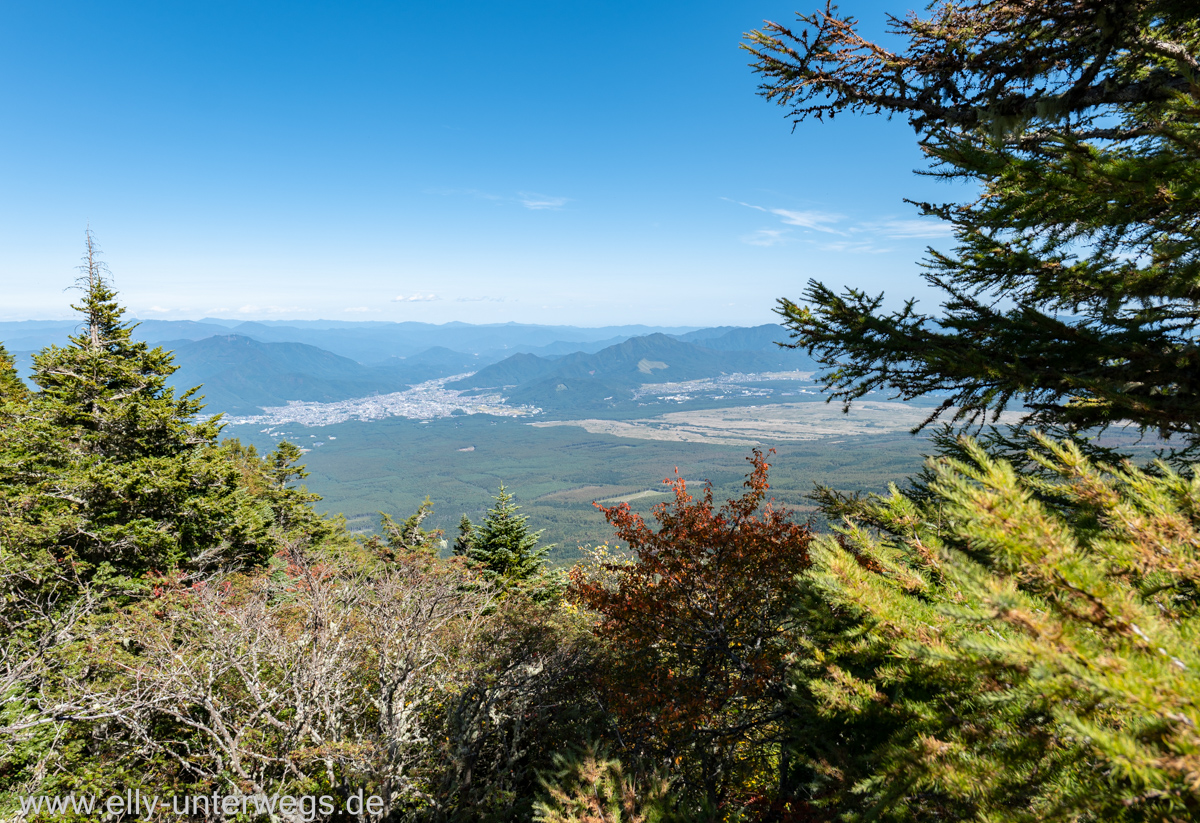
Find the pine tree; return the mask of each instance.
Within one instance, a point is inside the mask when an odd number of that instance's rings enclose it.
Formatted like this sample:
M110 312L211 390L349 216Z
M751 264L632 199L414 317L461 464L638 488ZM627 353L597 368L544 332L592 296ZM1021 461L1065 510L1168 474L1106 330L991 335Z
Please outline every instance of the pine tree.
M928 250L926 280L945 295L940 313L883 309L883 296L810 282L801 302L780 300L779 310L797 343L822 360L825 386L847 405L876 389L909 398L940 391L949 395L926 423L945 415L956 425L992 420L1009 405L1024 404L1036 424L1075 436L1124 421L1173 441L1172 461L1183 464L1200 444L1199 223L1200 183L1200 33L1193 3L1176 0L1053 0L1039 2L934 2L927 17L891 18L891 31L908 43L897 53L868 42L834 6L802 18L803 31L772 24L749 37L764 96L790 108L796 122L850 112L906 116L939 178L973 184L979 196L965 203L915 203L922 214L949 222L957 243L951 252ZM994 430L983 448L943 430L935 442L942 454L918 484L923 497L847 498L822 489L816 496L839 534L816 543L796 616L807 631L796 649L795 778L830 816L848 820L1192 820L1200 812L1196 661L1198 478L1178 475L1161 462L1148 473L1124 466L1113 452L1089 446L1090 460L1075 443Z
M262 554L266 547L254 537L266 524L241 487L237 468L218 448L219 419L196 419L202 407L193 390L177 396L166 380L175 369L168 352L134 340L92 236L88 231L80 284L84 296L75 308L83 317L82 327L66 347L51 346L35 356L33 380L37 388L5 423L5 436L0 446L0 492L5 504L0 523L5 539L32 552L45 551L58 560L130 581L151 570L210 567Z
M538 546L542 531L529 532L526 516L517 513L520 508L502 484L494 506L488 511L482 524L474 533L466 556L481 565L484 575L502 585L534 582L544 574L544 557L553 546Z
M475 528L465 513L461 518L458 528L458 535L455 540L452 553L456 556L468 556L474 541L475 533Z
M433 503L427 496L415 512L402 523L396 523L392 516L380 511L382 539L372 535L367 544L378 555L390 560L395 560L417 554L432 558L436 556L446 542L442 539L444 532L439 529L428 531L422 528L422 524L433 512Z
M305 486L297 484L309 475L299 462L302 457L301 448L286 440L281 440L271 452L261 455L253 445L244 445L236 439L226 439L220 446L221 456L236 466L240 475L239 486L262 510L269 525L266 541L276 546L288 543L317 544L341 530L338 521L327 519L313 509L312 504L321 499L319 495L309 492Z
M0 404L11 402L20 402L28 396L28 390L16 371L14 359L0 342Z
M925 279L945 296L940 314L919 312L914 300L889 313L882 298L851 288L841 293L811 280L801 302L781 300L778 309L797 341L825 365L824 384L847 405L874 390L892 390L907 399L937 391L949 394L927 423L944 414L957 423L981 421L1013 404L1025 404L1037 425L1073 432L1127 422L1175 441L1180 459L1200 445L1200 220L1200 26L1191 0L1050 0L1035 2L935 2L927 17L891 18L891 30L908 45L897 53L867 41L835 7L803 17L799 33L774 23L748 36L765 97L789 108L796 122L862 112L908 117L937 178L974 184L979 196L965 203L915 203L922 214L948 221L958 242L952 253L929 249Z

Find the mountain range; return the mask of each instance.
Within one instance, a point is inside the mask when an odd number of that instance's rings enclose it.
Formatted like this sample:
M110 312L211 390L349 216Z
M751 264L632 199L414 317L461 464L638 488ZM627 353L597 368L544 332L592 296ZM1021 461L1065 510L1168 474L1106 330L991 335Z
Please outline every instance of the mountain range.
M634 337L595 353L578 352L555 359L522 353L485 367L469 377L446 385L457 390L502 388L511 402L556 410L603 409L630 401L632 392L643 384L675 382L710 378L725 374L815 369L813 361L800 351L779 348L775 341L786 338L781 327L771 324L749 328L699 330L685 340L659 333Z
M787 339L787 330L777 325L660 330L641 326L589 328L496 324L492 325L395 323L267 324L207 319L203 321L143 321L134 332L138 338L173 351L178 370L169 381L180 391L200 384L207 411L251 415L264 406L283 406L289 401L329 402L404 390L417 383L458 374L474 374L447 387L463 390L501 389L511 402L554 410L599 409L628 402L639 385L714 377L724 373L811 369L813 362L799 351L780 349L775 342ZM23 323L0 323L0 338L14 355L23 374L29 373L32 351L51 343L64 344L77 325L54 321L31 321Z
M216 336L233 334L266 343L304 343L365 364L374 364L398 357L408 357L436 347L474 354L492 362L519 351L543 354L566 354L578 351L595 351L628 338L657 332L680 334L692 331L696 327L663 327L638 325L597 327L550 326L513 323L477 325L457 322L434 324L416 322L290 321L243 321L209 318L198 321L138 320L137 338L153 344L183 340L196 341ZM79 332L78 320L0 322L0 339L10 351L37 351L49 345L66 345L69 335Z

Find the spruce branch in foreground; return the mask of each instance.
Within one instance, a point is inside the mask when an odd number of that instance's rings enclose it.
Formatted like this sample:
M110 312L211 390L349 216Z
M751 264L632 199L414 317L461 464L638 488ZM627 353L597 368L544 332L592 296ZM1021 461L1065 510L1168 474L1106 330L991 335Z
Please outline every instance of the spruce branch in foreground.
M814 795L849 818L1144 821L1193 819L1200 809L1200 473L1179 474L1159 463L1154 474L1134 467L1096 465L1072 443L1042 440L1042 476L1026 476L965 440L962 460L940 459L932 463L931 499L918 504L899 493L838 502L843 525L816 542L799 619L810 628L797 654L797 701L805 726L795 738Z
M937 178L970 184L978 196L963 203L914 203L922 215L948 222L956 239L953 251L927 250L925 280L944 297L940 312L919 311L914 300L888 311L881 296L810 281L800 301L780 300L778 312L793 332L795 346L804 347L824 365L823 383L845 406L877 389L907 398L936 393L946 398L926 422L945 416L958 425L994 421L1006 407L1025 408L1036 425L1076 431L1127 423L1171 441L1179 460L1200 446L1200 88L1200 31L1193 3L1178 0L1063 0L1007 2L975 0L932 5L926 17L890 18L890 28L905 46L893 52L860 36L857 21L833 7L800 18L799 31L773 22L747 36L764 97L788 108L796 123L847 113L897 114L909 120Z

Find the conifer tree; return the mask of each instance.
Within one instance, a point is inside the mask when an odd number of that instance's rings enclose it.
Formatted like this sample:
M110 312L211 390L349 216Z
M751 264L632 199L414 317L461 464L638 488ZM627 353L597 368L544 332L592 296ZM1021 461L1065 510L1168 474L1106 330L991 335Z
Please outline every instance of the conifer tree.
M458 528L458 535L455 540L452 553L456 556L467 556L470 550L474 540L475 528L465 513L461 518Z
M0 345L0 404L8 402L18 402L26 398L28 394L27 388L17 373L13 357L8 352L1 342Z
M878 388L911 398L934 391L949 394L927 424L945 413L953 424L984 422L1011 405L1024 405L1038 424L1072 435L1125 421L1174 441L1173 461L1184 464L1200 445L1200 349L1197 344L1200 249L1200 33L1193 3L1176 0L1053 0L1038 2L935 2L927 15L890 20L906 47L896 53L866 40L834 6L802 18L799 32L774 23L749 36L764 96L789 108L796 122L846 113L901 115L910 120L935 177L974 184L978 196L965 203L915 203L922 214L949 222L956 240L953 251L928 250L926 280L945 295L940 312L883 309L883 297L811 281L802 301L781 300L779 310L797 342L825 364L824 383L846 405ZM1194 819L1198 813L1196 610L1196 478L1159 464L1148 473L1124 466L1111 451L1060 444L1032 435L991 432L985 449L943 431L936 444L946 457L929 465L918 497L848 498L821 489L816 496L840 534L817 543L796 612L806 631L796 650L795 778L828 816L847 820L1150 821Z
M202 581L213 574L256 567L282 547L294 548L326 538L335 528L308 507L316 497L290 485L304 473L295 463L300 451L286 443L264 458L233 440L219 445L220 418L202 419L196 389L177 395L166 381L175 369L169 353L135 340L89 231L82 270L81 327L66 347L50 346L34 357L34 391L21 391L7 357L0 359L0 384L9 388L0 400L0 696L0 798L46 779L47 785L97 785L98 774L119 781L103 762L105 709L86 696L112 672L103 663L113 644L103 633L121 611L141 598ZM137 656L137 645L125 637L118 653Z
M367 543L379 554L390 560L417 554L434 557L445 544L442 530L438 529L427 531L421 525L433 512L433 503L427 496L415 512L402 523L397 524L392 516L380 511L382 539L375 535Z
M482 524L474 532L466 557L482 565L484 575L502 585L534 581L543 574L544 558L553 545L538 546L542 531L529 532L526 516L518 514L519 507L502 484L494 506L488 511Z
M202 407L193 389L178 396L165 382L174 369L169 352L132 339L133 326L125 322L93 235L88 231L80 281L83 297L75 307L84 322L66 347L51 346L35 356L33 380L37 387L15 417L9 418L0 452L0 492L6 504L0 518L4 539L32 551L49 551L55 558L131 581L147 571L220 565L256 553L254 534L264 525L252 502L240 491L238 471L218 448L219 419L196 419Z
M1042 2L935 2L927 17L890 18L891 31L907 45L895 53L860 36L856 21L833 7L801 18L798 32L774 22L748 36L765 97L788 108L796 122L848 112L906 116L938 178L972 184L979 196L963 203L915 203L922 214L949 222L957 244L953 251L928 250L925 279L945 297L940 312L919 311L914 300L895 311L884 310L882 296L810 281L801 301L781 300L778 309L797 341L825 365L824 385L847 405L875 389L892 390L907 399L935 391L949 394L930 421L945 413L956 423L986 420L1011 405L1025 404L1039 425L1071 432L1127 421L1173 441L1180 458L1200 445L1200 276L1200 34L1194 2L1186 0L1046 0Z
M1042 440L1046 477L1025 477L968 440L961 447L968 460L938 459L931 467L938 519L923 515L923 506L899 493L826 503L844 516L836 535L817 541L798 618L809 628L797 655L796 692L804 722L795 730L794 751L806 770L810 795L848 820L1139 821L1193 820L1200 814L1200 541L1200 473L1177 474L1161 462L1152 472L1094 464L1073 444Z
M326 519L313 509L312 504L321 499L319 495L309 492L304 485L295 485L309 474L299 462L302 457L301 449L289 441L281 440L271 452L261 455L253 445L244 445L236 439L227 439L220 446L221 455L236 466L240 475L239 488L261 507L270 524L268 542L275 544L298 541L309 544L319 543L337 531L337 521Z

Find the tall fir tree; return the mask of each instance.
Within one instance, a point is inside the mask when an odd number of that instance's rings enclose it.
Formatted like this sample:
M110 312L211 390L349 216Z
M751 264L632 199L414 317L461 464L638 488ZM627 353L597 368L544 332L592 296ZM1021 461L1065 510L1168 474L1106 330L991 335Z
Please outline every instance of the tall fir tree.
M23 401L28 395L28 389L20 378L16 369L14 358L0 342L0 404Z
M532 582L543 575L546 555L553 546L538 546L543 531L529 532L526 516L518 514L520 507L515 504L512 495L501 485L493 507L488 511L482 524L473 533L465 557L480 564L485 576L503 586Z
M971 184L978 196L963 203L915 203L923 215L949 222L956 240L953 251L928 250L925 279L945 296L939 312L884 308L883 296L811 282L800 301L780 300L779 310L795 339L825 364L824 384L847 405L880 388L907 398L944 391L944 403L928 418L954 424L937 438L945 457L929 464L920 497L849 498L822 489L816 496L839 534L818 541L796 605L806 632L795 654L794 780L824 818L845 820L1154 821L1194 819L1198 813L1195 662L1197 479L1159 464L1149 473L1120 466L1120 455L1089 445L1090 459L1076 445L994 430L985 448L954 436L953 427L991 421L1011 405L1031 411L1030 421L1078 439L1093 429L1126 422L1170 440L1170 459L1184 464L1200 445L1200 349L1197 345L1200 257L1200 31L1193 3L1176 0L1054 0L1039 2L933 2L927 14L890 19L899 52L868 41L835 6L801 18L799 31L774 23L749 36L764 96L789 108L796 122L846 113L880 113L908 118L937 178Z
M88 576L100 569L112 582L131 586L148 571L195 570L257 558L270 550L264 534L271 520L270 506L251 496L233 459L217 443L221 420L198 418L201 406L194 389L177 396L166 380L176 370L169 353L132 339L133 325L126 323L93 235L88 231L79 286L84 295L75 307L83 322L67 347L53 346L34 356L34 390L5 421L5 436L0 444L0 496L6 504L0 515L0 538L30 556L42 552Z
M993 420L1006 407L1025 405L1036 424L1070 433L1127 422L1168 439L1180 460L1200 446L1200 89L1200 26L1191 0L1048 0L1041 2L934 2L927 17L890 18L892 33L906 45L898 52L868 41L835 6L801 18L799 32L774 23L748 36L763 96L788 108L796 123L848 113L880 113L908 118L937 178L970 184L978 196L966 203L914 203L922 214L948 222L958 243L952 252L928 250L925 279L945 299L940 312L921 312L911 299L899 310L885 311L882 296L810 281L801 301L781 300L778 309L796 340L825 365L824 385L847 405L874 390L892 390L907 399L938 391L946 398L929 420L945 415L956 424Z
M80 284L83 294L75 308L81 315L81 328L66 347L51 346L34 357L34 391L17 417L10 419L0 453L0 490L8 506L0 517L5 539L32 550L38 546L60 559L95 569L101 566L121 578L132 580L151 570L220 565L257 553L253 533L260 526L239 489L239 473L218 448L219 419L196 419L202 407L194 389L178 395L165 381L176 369L168 352L132 338L133 326L125 322L93 235L87 232Z
M458 528L458 533L453 546L453 555L464 557L468 555L474 540L475 534L475 527L465 513L461 518Z

